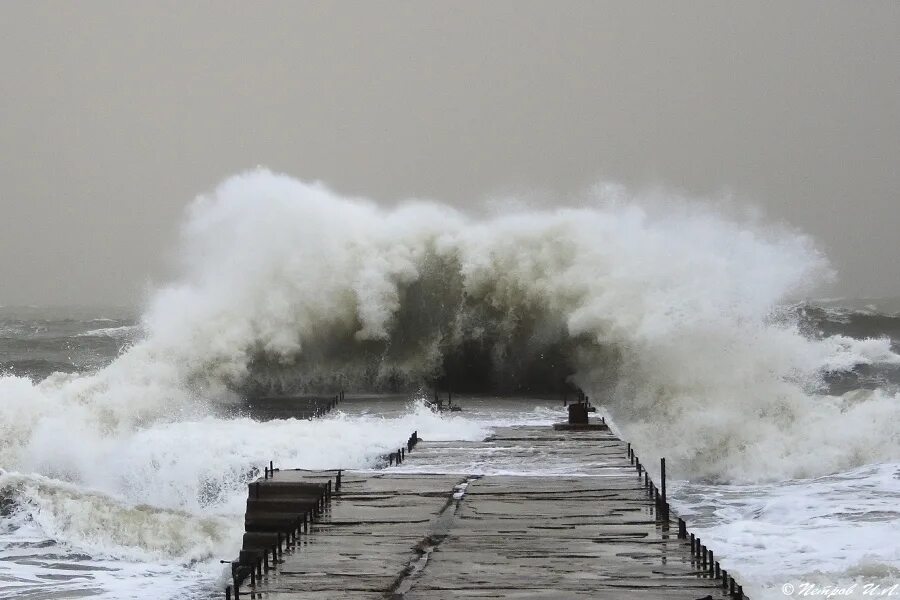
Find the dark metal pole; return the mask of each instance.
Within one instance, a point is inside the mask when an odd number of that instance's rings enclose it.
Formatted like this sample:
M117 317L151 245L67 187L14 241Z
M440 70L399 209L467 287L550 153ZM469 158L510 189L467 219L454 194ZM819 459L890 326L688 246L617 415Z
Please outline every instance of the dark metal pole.
M661 499L662 503L666 503L666 465L665 458L661 458Z

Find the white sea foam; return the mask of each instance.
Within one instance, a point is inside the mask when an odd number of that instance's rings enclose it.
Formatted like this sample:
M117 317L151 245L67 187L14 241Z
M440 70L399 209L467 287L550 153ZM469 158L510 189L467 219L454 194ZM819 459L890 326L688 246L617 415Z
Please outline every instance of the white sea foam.
M114 339L127 340L133 339L140 333L140 326L133 326L127 325L122 326L102 328L86 331L77 335L77 337L109 337Z
M707 485L672 483L678 510L692 525L691 531L718 554L724 568L738 574L749 596L766 600L785 598L781 587L791 583L796 591L802 583L848 588L857 582L857 592L848 597L864 599L863 586L880 584L884 588L900 582L900 547L895 543L900 531L900 515L895 502L900 490L900 462L871 465L824 477L761 485Z
M822 394L822 375L867 364L900 362L887 340L810 339L776 308L808 293L830 273L827 262L805 235L753 221L723 216L708 207L678 201L670 210L645 209L618 191L585 199L580 207L473 218L434 202L407 203L391 210L261 170L234 177L191 205L183 230L180 276L154 294L141 322L142 338L105 369L88 375L54 375L38 384L19 377L0 377L0 463L21 478L16 485L43 531L77 547L126 557L166 555L179 564L210 553L210 539L234 534L217 530L215 516L237 513L250 469L271 459L285 467L366 466L380 452L396 448L415 428L446 439L478 438L488 425L470 419L438 418L419 409L394 419L332 417L315 423L288 421L262 424L210 416L209 407L228 399L260 363L298 372L309 380L338 371L349 386L429 379L446 351L465 342L487 344L496 363L523 347L535 357L558 344L568 345L577 383L606 408L645 460L667 455L677 476L737 483L825 475L900 458L900 401L884 390L833 397ZM89 523L125 522L121 531L104 534ZM182 523L194 539L165 538Z
M79 431L88 448L115 444L116 439L159 422L183 422L204 415L204 405L229 397L259 356L282 367L315 370L304 358L327 357L327 344L338 339L349 386L363 370L375 379L430 377L446 349L465 340L488 341L496 358L521 345L538 349L569 340L579 383L606 406L631 440L645 440L645 455L668 454L686 475L744 480L823 474L898 456L900 447L888 424L896 424L900 410L895 398L878 394L835 399L816 393L823 373L875 362L899 362L886 340L807 339L793 323L773 316L780 303L812 289L830 269L808 238L792 231L720 216L708 208L679 201L677 209L651 213L624 199L622 190L589 199L579 208L524 212L476 219L434 203L409 203L388 211L364 200L341 198L320 184L307 184L263 170L234 177L191 205L183 230L182 275L154 295L141 322L146 336L105 370L86 376L55 376L36 385L10 376L0 380L3 465L30 467L53 476L92 470L74 465L76 458L48 452L66 432ZM835 422L841 422L841 444L831 443Z

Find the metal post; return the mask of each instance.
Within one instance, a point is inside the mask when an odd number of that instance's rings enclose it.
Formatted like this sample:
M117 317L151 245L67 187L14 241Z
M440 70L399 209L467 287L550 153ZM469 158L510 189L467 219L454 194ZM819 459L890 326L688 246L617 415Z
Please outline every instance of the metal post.
M664 504L666 501L666 465L665 458L661 458L661 500Z
M231 600L232 596L232 588L230 585L225 587L225 599L227 600Z
M723 569L721 573L722 580L722 584L723 590L727 588L728 577L727 570Z
M340 491L341 485L342 470L339 469L337 473L336 480L335 491L338 492Z
M708 551L709 557L709 571L711 576L713 575L715 571L715 566L714 553L711 549Z
M716 560L715 565L714 577L718 579L721 575L720 565L718 561L717 562Z

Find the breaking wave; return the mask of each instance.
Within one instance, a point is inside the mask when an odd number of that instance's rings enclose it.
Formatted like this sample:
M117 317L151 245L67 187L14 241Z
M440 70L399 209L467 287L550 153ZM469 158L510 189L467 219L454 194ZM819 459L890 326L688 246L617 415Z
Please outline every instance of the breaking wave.
M678 200L676 208L654 209L652 198L631 199L619 188L601 188L574 207L473 217L437 203L409 202L388 210L364 199L341 197L325 187L260 170L233 177L190 205L184 225L179 277L153 295L140 324L141 337L109 366L89 375L56 374L36 384L21 377L0 378L0 462L20 471L29 467L70 482L85 476L76 459L34 464L72 430L92 447L117 444L152 425L198 422L221 402L261 390L356 389L411 389L427 384L506 392L560 392L568 383L580 386L602 405L645 456L667 455L681 475L704 479L755 480L823 474L900 456L898 397L891 390L867 390L829 396L827 377L874 363L896 364L900 359L887 340L808 334L797 311L784 309L832 276L826 259L804 234L749 218L729 217L706 206Z

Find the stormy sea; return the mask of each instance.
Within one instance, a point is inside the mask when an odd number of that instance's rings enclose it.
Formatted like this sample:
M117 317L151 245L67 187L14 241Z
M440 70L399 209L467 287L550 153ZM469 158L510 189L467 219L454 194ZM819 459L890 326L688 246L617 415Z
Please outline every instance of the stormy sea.
M0 306L0 598L219 598L227 573L220 561L234 558L240 546L246 485L270 459L283 468L369 468L416 430L425 440L479 440L501 425L554 423L565 417L559 394L569 385L583 388L646 462L667 456L673 505L753 599L782 598L782 584L894 584L900 571L900 299L822 299L820 290L836 277L824 251L800 231L687 199L665 204L600 187L564 208L549 210L509 204L473 216L434 202L404 202L390 208L261 170L232 177L190 205L182 222L176 274L139 308ZM260 421L240 411L241 399L257 393L302 393L341 388L351 399L323 419ZM466 411L436 414L422 402L432 384L455 389ZM493 467L478 463L429 465L431 469L473 472ZM506 471L534 474L529 465L506 465Z

